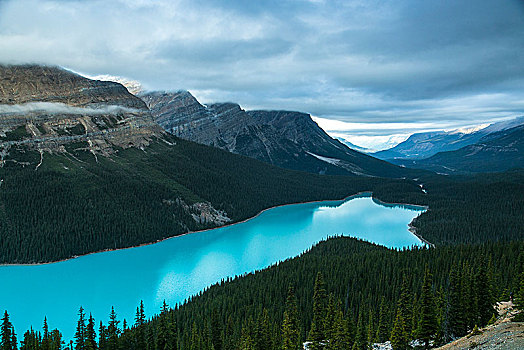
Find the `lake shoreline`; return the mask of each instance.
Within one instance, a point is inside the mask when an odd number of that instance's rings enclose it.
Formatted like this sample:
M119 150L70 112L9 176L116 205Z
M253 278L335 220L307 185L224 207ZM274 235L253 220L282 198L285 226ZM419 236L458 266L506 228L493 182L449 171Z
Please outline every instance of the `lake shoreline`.
M308 201L276 205L262 210L255 215L251 217L224 225L206 229L194 231L190 231L179 235L171 236L155 241L127 247L100 250L59 260L46 262L32 263L0 264L0 267L10 267L39 266L59 263L99 253L110 252L128 249L138 248L155 244L172 239L192 234L205 232L216 229L229 227L234 225L241 224L256 218L263 214L266 211L291 205L308 204L327 202L345 202L353 199L365 197L370 197L379 204L385 206L392 205L418 207L428 210L428 206L403 203L388 203L374 197L372 191L362 191L345 197L341 199L332 199ZM417 237L420 241L433 247L435 245L427 241L418 234L412 224L414 219L408 224L408 230Z

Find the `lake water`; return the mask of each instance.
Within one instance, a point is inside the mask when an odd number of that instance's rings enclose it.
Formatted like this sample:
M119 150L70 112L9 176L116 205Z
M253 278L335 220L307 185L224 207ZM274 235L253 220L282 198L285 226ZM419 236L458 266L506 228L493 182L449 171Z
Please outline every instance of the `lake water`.
M368 194L341 201L330 201L290 205L271 209L248 221L225 227L172 238L152 245L128 249L93 254L62 262L35 266L0 266L0 311L7 309L10 314L19 339L30 326L40 330L45 315L51 328L59 328L67 339L71 339L76 325L78 308L82 306L95 317L97 325L101 319L106 323L113 305L120 319L126 318L129 324L133 323L136 306L143 300L148 317L159 311L164 299L171 306L197 293L206 287L224 278L250 272L297 255L329 236L338 235L354 236L392 248L398 248L422 245L421 241L408 230L408 223L422 212L424 208L412 206L384 205L376 202Z

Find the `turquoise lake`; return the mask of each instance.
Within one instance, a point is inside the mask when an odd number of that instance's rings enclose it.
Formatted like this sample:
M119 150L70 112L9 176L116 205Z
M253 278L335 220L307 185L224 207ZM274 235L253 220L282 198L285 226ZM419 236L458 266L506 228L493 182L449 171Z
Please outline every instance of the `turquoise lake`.
M143 299L147 317L159 312L163 299L172 306L222 279L264 268L277 262L298 255L319 241L334 235L352 236L393 248L401 248L424 244L408 230L408 224L425 209L421 207L402 205L386 205L378 203L367 194L344 200L297 204L273 208L248 221L225 227L172 238L155 244L134 248L97 253L57 263L32 266L0 266L0 311L8 310L19 339L30 326L40 331L45 315L51 328L58 328L63 332L65 339L71 339L76 325L78 308L82 305L88 314L92 313L97 325L101 319L106 323L113 305L121 321L125 317L129 324L133 323L136 307Z

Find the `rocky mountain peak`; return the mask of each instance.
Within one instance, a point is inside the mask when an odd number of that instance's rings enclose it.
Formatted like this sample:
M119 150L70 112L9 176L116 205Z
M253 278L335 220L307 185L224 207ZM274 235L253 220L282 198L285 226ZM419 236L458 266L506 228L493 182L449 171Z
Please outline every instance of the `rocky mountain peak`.
M32 65L0 65L0 165L4 165L4 161L11 150L28 147L43 152L66 152L66 145L74 144L94 153L110 154L120 147L141 147L148 144L151 137L161 135L162 131L153 120L149 110L143 101L130 93L120 83L92 80L59 67Z

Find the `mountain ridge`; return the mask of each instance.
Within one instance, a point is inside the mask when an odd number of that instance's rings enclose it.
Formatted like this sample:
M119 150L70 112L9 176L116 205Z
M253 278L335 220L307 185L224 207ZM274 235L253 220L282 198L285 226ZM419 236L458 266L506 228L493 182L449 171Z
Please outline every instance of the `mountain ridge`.
M166 131L185 139L221 148L229 151L258 159L285 168L323 174L398 177L408 176L407 171L380 160L351 149L339 141L332 138L314 122L309 114L300 112L277 110L268 111L262 110L245 111L236 103L217 103L203 105L187 91L171 92L150 92L139 95L146 103L151 110L154 118ZM327 161L323 158L333 159L336 161Z
M439 131L416 133L412 134L408 139L389 149L371 153L372 155L384 160L405 159L421 159L428 158L440 152L453 151L478 142L484 137L490 134L505 130L524 124L524 115L513 119L494 123L472 132L463 132L461 129L449 131Z

